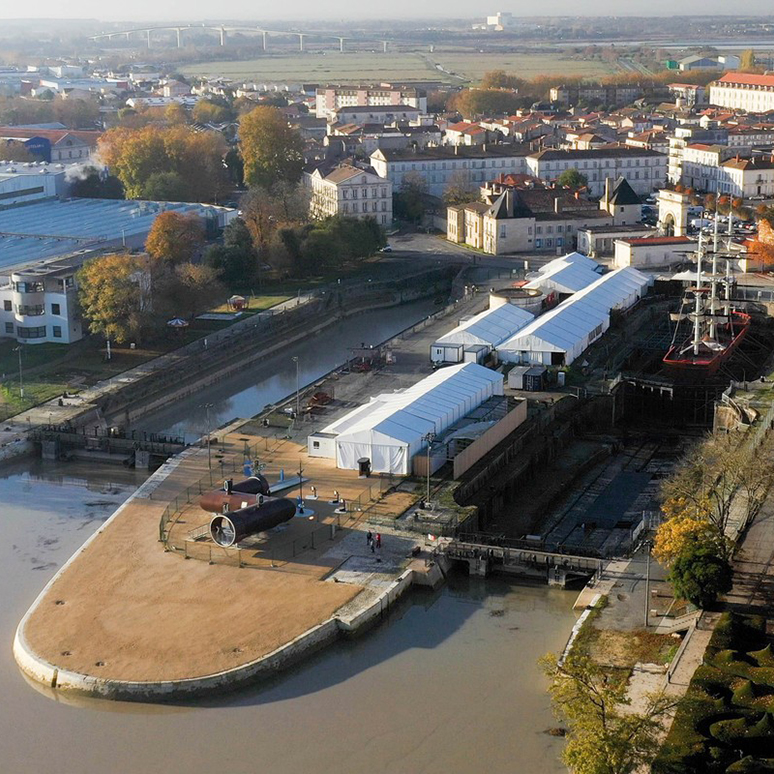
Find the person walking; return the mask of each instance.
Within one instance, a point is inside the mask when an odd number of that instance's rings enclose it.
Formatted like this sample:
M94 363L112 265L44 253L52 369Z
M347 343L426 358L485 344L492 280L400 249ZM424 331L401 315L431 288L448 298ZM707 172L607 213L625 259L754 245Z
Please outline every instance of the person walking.
M371 537L369 543L371 552L374 553L375 553L375 542L373 538L374 537Z
M372 532L369 530L367 533L367 545L370 547L371 544L373 539Z
M381 534L377 532L375 538L376 548L381 549Z

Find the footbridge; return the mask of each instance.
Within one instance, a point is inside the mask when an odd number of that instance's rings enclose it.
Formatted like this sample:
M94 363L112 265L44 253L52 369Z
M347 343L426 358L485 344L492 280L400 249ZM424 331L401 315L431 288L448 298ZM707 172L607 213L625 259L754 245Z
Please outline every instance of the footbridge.
M593 552L579 554L541 550L525 545L527 541L511 541L514 545L477 542L467 539L455 539L441 547L439 552L449 560L467 562L470 575L485 576L493 572L501 572L525 575L529 577L546 580L548 584L564 586L568 582L601 574L605 560Z

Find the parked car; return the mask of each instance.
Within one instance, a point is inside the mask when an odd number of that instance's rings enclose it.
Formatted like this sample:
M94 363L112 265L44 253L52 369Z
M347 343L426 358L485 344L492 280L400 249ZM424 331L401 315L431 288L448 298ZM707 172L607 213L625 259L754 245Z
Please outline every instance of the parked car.
M393 248L388 244L386 245L380 249L380 252L384 253L388 253L393 251Z

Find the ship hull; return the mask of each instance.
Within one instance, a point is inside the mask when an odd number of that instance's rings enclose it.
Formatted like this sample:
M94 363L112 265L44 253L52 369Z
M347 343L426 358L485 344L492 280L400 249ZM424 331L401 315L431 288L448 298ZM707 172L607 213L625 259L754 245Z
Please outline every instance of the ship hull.
M731 313L736 333L727 344L724 349L717 352L700 353L696 356L691 352L687 354L680 354L687 347L687 342L679 347L675 346L671 347L663 359L663 363L668 371L697 377L710 376L716 373L720 368L734 353L748 332L750 325L750 315L735 311Z

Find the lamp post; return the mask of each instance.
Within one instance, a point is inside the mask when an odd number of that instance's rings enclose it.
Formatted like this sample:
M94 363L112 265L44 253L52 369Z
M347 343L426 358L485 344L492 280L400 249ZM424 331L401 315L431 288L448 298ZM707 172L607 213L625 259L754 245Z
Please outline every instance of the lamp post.
M429 503L430 497L430 487L431 465L431 447L437 435L433 432L425 434L424 439L427 443L427 476L426 503Z
M214 405L211 403L206 403L201 406L205 409L206 415L207 444L208 468L211 474L212 465L211 467L211 435L210 414L210 410Z
M292 359L296 366L296 417L300 417L300 400L299 367L299 356L293 356Z
M20 392L20 398L23 399L24 397L23 374L22 357L22 353L23 345L19 344L15 349L18 353L19 374Z
M646 566L645 597L644 624L646 628L649 624L649 612L650 598L649 600L650 593L649 589L650 585L650 574L651 552L652 544L650 540L645 541L645 546L647 551Z

